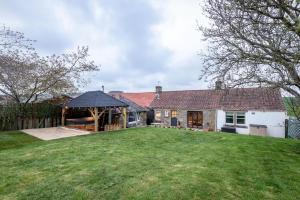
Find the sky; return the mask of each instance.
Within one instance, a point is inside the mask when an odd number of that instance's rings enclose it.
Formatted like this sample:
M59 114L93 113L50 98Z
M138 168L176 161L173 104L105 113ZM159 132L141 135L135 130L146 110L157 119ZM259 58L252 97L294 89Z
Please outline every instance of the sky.
M203 81L198 80L202 64L199 53L205 51L205 46L201 34L197 29L197 24L204 25L208 23L202 12L199 0L83 0L8 0L0 0L0 23L14 30L22 32L29 38L37 41L34 45L40 54L45 55L68 53L80 46L89 46L90 59L94 60L96 64L101 66L99 72L86 73L81 76L87 79L87 84L79 89L83 91L92 90L100 90L104 84L105 91L118 90L129 92L153 91L158 82L166 90L201 89L205 89L208 85Z

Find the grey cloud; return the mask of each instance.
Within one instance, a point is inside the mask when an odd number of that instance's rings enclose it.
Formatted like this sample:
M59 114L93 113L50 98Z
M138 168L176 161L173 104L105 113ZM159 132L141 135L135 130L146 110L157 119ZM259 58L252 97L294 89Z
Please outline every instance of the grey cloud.
M36 46L42 54L61 53L68 49L78 45L79 40L82 42L87 35L70 35L62 29L64 25L54 17L51 8L57 3L61 3L66 11L71 12L75 17L73 20L76 24L78 32L86 23L99 32L89 35L101 33L102 30L109 31L108 35L114 44L118 44L123 50L122 60L117 60L120 70L111 72L108 70L102 71L87 75L91 82L87 87L82 89L89 90L100 89L102 84L109 90L123 90L132 91L153 90L154 85L159 81L168 89L176 89L191 85L191 79L196 83L199 64L197 58L187 61L184 65L188 66L186 69L182 66L175 65L170 68L169 63L172 59L172 52L158 43L153 43L152 40L154 36L151 27L161 22L161 13L154 9L147 0L126 0L122 1L102 0L97 1L107 17L106 21L100 20L93 15L93 8L90 1L73 0L57 1L47 1L31 0L25 1L9 0L11 1L0 0L0 23L10 23L12 18L18 19L22 23L21 26L13 24L5 24L9 26L17 27L30 38L37 40ZM100 57L100 63L105 61L106 57ZM102 46L101 42L92 45L97 45Z
M113 31L114 36L125 42L127 45L127 55L126 53L127 60L122 64L126 69L131 70L137 70L142 73L162 71L163 68L167 59L170 54L167 50L162 48L158 46L155 46L149 42L153 36L150 27L160 21L159 14L145 1L141 1L137 0L135 1L102 1L105 9L112 10L113 16L115 20L115 25Z

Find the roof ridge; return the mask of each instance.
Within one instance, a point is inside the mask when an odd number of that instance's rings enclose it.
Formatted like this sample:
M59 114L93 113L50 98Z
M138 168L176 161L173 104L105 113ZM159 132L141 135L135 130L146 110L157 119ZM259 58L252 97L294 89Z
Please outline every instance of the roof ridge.
M118 94L137 94L150 93L154 93L156 92L152 92L148 91L149 92L123 92Z
M244 89L248 90L249 89L277 89L279 88L275 88L271 86L266 86L262 87L250 87L234 88L225 88L220 90L220 91L229 90ZM212 88L209 88L205 89L189 89L183 90L185 89L179 90L164 90L161 92L175 92L192 91L217 91L216 89ZM145 92L123 92L119 94L135 94L152 93L156 93L154 92L149 91Z
M243 89L247 90L250 89L248 90L253 89L278 89L273 87L269 86L271 87L253 87L237 88L226 88L218 90L214 89L215 88L209 89L210 88L206 89L195 89L179 90L164 90L161 92L176 92L191 91L221 91L230 90Z
M205 89L189 89L173 90L164 90L161 92L173 92L190 91L214 91L217 89L212 88L209 88ZM225 90L240 89L278 89L271 86L266 86L262 87L248 87L232 88L227 88L221 89L221 91ZM116 94L134 94L151 93L155 93L155 91L151 91L135 92L125 92L123 91ZM89 90L85 92L101 92L107 94L101 90ZM81 93L86 93L84 92L78 92Z

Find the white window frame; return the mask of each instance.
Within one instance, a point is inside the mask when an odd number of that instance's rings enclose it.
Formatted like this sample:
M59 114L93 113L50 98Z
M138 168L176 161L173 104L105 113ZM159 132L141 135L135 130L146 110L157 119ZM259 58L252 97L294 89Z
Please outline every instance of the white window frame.
M236 125L245 125L246 123L246 113L244 112L237 112L236 115ZM244 123L241 124L240 122L239 124L237 118L238 120L238 115L240 115L244 117Z
M169 117L169 110L165 110L164 112L164 116L165 118Z
M235 120L235 116L234 112L227 111L229 112L225 112L225 124L230 125L234 125ZM233 123L228 123L227 120L227 113L232 113L232 115L233 121L232 119Z
M246 124L246 113L244 112L238 112L230 111L226 111L225 114L225 124L228 125L232 125L237 126L241 125L241 126ZM227 115L228 113L232 113L233 117L233 123L227 123ZM238 114L239 115L243 115L244 117L244 122L243 124L239 123L237 123Z

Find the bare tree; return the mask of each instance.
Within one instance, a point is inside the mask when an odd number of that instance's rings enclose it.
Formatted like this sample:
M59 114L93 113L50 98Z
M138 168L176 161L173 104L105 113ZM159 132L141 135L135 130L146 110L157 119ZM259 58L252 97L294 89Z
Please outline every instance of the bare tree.
M0 51L4 51L5 49L14 47L17 48L24 47L28 49L33 49L32 44L32 43L36 41L26 38L23 33L16 31L11 30L9 27L3 26L0 29Z
M5 31L5 27L0 33L0 92L8 96L16 102L19 103L35 102L42 94L50 94L52 95L59 94L71 91L77 87L75 86L84 81L81 76L83 72L98 70L98 66L95 65L93 61L88 61L88 47L78 47L77 51L67 54L55 55L44 57L39 56L31 45L32 40L26 39L22 33L11 31Z
M295 0L272 0L256 1L234 0L205 0L205 6L204 10L211 22L211 27L199 27L203 33L205 38L209 43L208 51L203 55L204 61L204 67L199 78L208 80L222 79L228 87L251 86L268 86L281 88L297 98L300 98L300 79L299 75L300 59L300 4Z
M291 97L284 97L284 102L286 106L287 110L289 116L294 117L296 117L299 121L300 117L300 103L299 98Z

